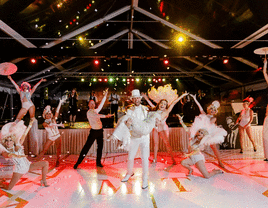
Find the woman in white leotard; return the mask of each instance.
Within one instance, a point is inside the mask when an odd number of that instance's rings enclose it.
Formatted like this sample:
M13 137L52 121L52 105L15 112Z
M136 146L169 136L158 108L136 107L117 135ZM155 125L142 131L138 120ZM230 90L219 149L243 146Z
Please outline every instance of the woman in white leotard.
M43 161L31 163L29 161L24 153L24 149L22 145L26 136L28 132L31 127L31 122L27 129L22 120L17 124L15 129L10 132L10 128L13 126L13 122L8 123L3 126L1 132L1 136L2 144L0 150L2 155L7 158L11 158L14 164L14 168L13 173L11 180L9 184L1 184L4 189L11 190L23 175L30 171L37 169L42 169L42 178L40 182L42 187L43 184L46 188L48 185L46 181L46 175L48 171L49 164L47 161Z
M204 111L200 103L197 101L196 96L197 95L191 95L190 93L190 95L194 100L198 107L199 107L200 113L205 115L209 118L212 123L216 123L217 118L216 117L217 112L218 114L218 110L216 110L220 107L220 103L216 100L211 103L212 104L207 107L207 113ZM220 153L216 145L215 144L211 144L210 146L214 153L217 158L219 165L223 168L224 168L224 164L222 163Z
M205 162L205 157L201 152L207 144L208 145L220 143L224 141L224 137L228 133L223 129L218 127L212 122L211 122L210 118L203 114L201 114L195 118L191 128L189 129L184 123L181 116L178 113L177 115L183 127L190 136L187 158L181 161L182 166L190 170L187 176L191 176L193 170L191 166L195 165L205 178L209 178L215 175L224 172L219 169L215 169L210 172L206 169Z
M55 143L56 147L56 153L57 157L56 162L56 167L58 167L60 163L61 147L61 141L62 141L60 133L57 126L64 127L64 124L57 124L56 121L58 117L61 105L63 101L61 100L60 100L54 116L53 115L51 110L51 106L46 106L43 112L43 117L45 120L43 124L44 129L45 128L48 135L48 138L44 146L44 148L42 152L39 155L37 159L38 160L42 159L44 155L52 144Z
M10 80L15 87L20 96L21 100L22 106L16 118L15 123L15 124L19 122L26 114L29 110L30 118L32 121L35 117L35 107L31 100L31 97L33 93L34 93L36 89L41 83L41 82L45 82L46 80L42 78L31 90L31 85L27 82L23 82L20 87L17 84L11 77L12 76L8 76L8 80L9 78Z
M239 123L239 136L241 149L240 153L243 153L243 141L245 134L245 130L249 138L252 143L254 152L257 152L256 145L253 139L252 132L251 123L253 119L253 110L248 106L253 102L253 98L249 97L248 97L243 100L243 106L244 108L241 112L238 118L236 123Z

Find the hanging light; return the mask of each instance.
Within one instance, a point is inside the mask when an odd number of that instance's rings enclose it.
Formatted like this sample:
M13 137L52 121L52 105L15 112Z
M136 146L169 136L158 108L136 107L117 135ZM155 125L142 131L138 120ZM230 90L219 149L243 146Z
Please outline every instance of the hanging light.
M169 64L169 60L168 59L164 59L163 62L166 66L167 65Z
M97 59L95 59L94 62L95 65L98 65L99 64L99 60Z
M37 60L35 58L31 58L31 60L30 60L32 64L36 64Z
M224 58L223 60L223 64L228 64L229 60L228 58Z

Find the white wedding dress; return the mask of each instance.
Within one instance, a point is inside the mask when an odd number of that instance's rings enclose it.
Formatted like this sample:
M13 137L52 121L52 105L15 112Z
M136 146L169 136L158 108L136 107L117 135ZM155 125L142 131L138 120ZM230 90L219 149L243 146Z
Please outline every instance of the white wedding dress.
M134 139L136 138L140 138L144 135L148 135L156 125L156 119L162 120L161 119L161 114L157 111L151 111L153 112L149 112L147 118L141 121L135 117L127 115L125 115L119 119L118 123L111 137L116 139L122 141L122 145L120 148L124 149L128 151L129 150L130 138ZM130 127L128 128L125 123L125 121L130 118L132 119L132 123Z

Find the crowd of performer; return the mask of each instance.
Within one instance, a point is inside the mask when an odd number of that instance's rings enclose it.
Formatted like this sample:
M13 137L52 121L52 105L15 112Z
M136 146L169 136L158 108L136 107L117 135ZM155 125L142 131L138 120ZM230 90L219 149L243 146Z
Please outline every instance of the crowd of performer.
M99 105L96 106L97 98L94 93L91 93L88 105L88 110L86 116L91 127L89 135L73 168L77 169L85 157L96 139L97 143L97 149L96 166L102 168L103 164L101 164L103 144L103 126L100 118L109 118L115 116L116 126L113 133L108 140L117 140L118 147L128 151L127 173L121 182L127 182L134 174L134 159L139 147L141 151L142 167L142 188L147 190L148 186L149 160L150 152L150 133L154 142L153 164L157 163L157 157L159 142L160 138L166 146L167 150L171 157L174 166L177 164L176 157L169 142L169 131L166 121L172 109L178 102L182 102L186 97L192 99L199 108L200 114L194 118L191 126L186 126L181 115L177 114L179 121L189 136L189 146L184 159L181 161L181 165L189 171L188 176L192 174L193 170L191 166L195 165L205 178L209 178L217 174L223 173L221 169L216 169L210 172L206 168L204 155L202 154L202 150L207 147L211 147L218 161L220 167L224 167L217 145L223 143L227 132L216 124L216 115L220 106L219 101L215 100L207 107L207 112L205 112L196 95L190 94L186 92L178 96L177 90L173 90L170 85L161 86L156 89L153 86L147 93L141 93L139 89L132 90L130 98L132 104L126 111L125 115L118 119L117 114L119 97L114 90L108 98L108 89L104 90L104 95ZM16 83L9 75L8 77L18 92L21 99L22 107L17 116L15 121L5 124L1 130L1 136L0 153L6 158L11 158L14 164L13 174L10 183L4 183L0 186L8 190L12 189L21 177L28 172L35 169L42 169L42 178L39 185L49 186L46 180L49 164L43 157L51 145L56 144L56 167L60 166L61 156L61 145L62 139L58 127L64 127L63 123L57 124L57 121L62 103L66 101L61 99L54 113L49 105L44 108L43 115L44 120L43 125L47 133L48 137L43 149L35 159L36 162L29 162L24 152L23 143L27 134L31 128L35 118L35 106L31 100L31 96L44 79L41 79L31 90L31 86L28 82L23 82L20 87ZM253 98L248 97L243 100L243 108L236 122L239 127L239 135L241 147L240 153L243 153L243 140L246 132L249 138L252 143L254 152L257 150L252 134L252 130L250 125L253 119L253 112L249 105L253 102ZM74 88L66 99L69 99L70 122L70 126L74 125L76 117L78 94ZM268 122L266 113L263 129L263 140L265 160L267 162L268 154ZM107 98L111 104L111 114L104 115L99 113L102 109ZM22 118L29 111L31 120L27 128L22 119ZM267 62L265 58L263 72L268 85ZM143 97L150 107L141 103ZM197 95L202 97L202 93Z

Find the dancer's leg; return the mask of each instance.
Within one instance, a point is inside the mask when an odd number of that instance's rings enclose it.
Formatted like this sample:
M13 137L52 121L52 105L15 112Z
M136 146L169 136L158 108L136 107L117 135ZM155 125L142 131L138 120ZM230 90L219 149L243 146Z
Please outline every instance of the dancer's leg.
M243 153L243 147L244 133L244 128L240 126L238 127L239 129L239 137L241 149L241 153Z
M72 122L73 118L72 114L70 114L70 120L69 118L70 122L69 120L70 124L68 125L72 126Z
M154 143L154 160L152 161L157 162L157 155L159 147L159 138L158 131L154 128L152 132L152 135Z
M23 174L13 172L13 173L10 183L6 186L3 187L4 189L11 190L16 184L23 175Z
M256 151L256 145L253 139L252 133L252 129L251 126L249 126L245 129L248 136L254 148L254 151Z
M77 167L83 160L86 156L88 152L95 140L96 139L94 131L91 130L89 134L88 138L80 153L80 155L74 167L76 169Z
M189 172L187 176L191 176L191 175L193 171L194 170L190 167L193 165L194 165L191 159L189 158L187 158L183 160L182 159L181 164L182 166L189 170Z
M101 161L103 146L103 132L102 130L98 133L97 138L97 153L96 164L99 166L103 166L101 165Z
M263 124L263 133L262 131L263 140L264 156L266 162L268 159L268 116L266 116Z
M219 169L214 169L213 171L209 172L208 171L206 168L205 163L205 161L201 160L197 162L195 163L197 164L195 164L198 169L202 174L205 178L209 178L217 174L223 173L223 171Z
M218 161L219 165L223 168L224 168L224 165L221 160L221 156L219 151L216 145L217 144L213 144L209 146L212 148L212 149Z
M36 159L37 159L37 161L42 159L45 154L48 150L51 145L52 145L53 141L48 139L47 140L44 146L43 150L38 156Z
M159 131L159 136L163 141L166 146L167 150L171 157L173 161L173 164L177 164L176 163L174 156L174 153L170 145L169 140L169 136L168 138L169 134L169 130L165 130L160 132Z
M30 119L35 118L35 106L34 105L30 107L29 110L30 118L32 118Z
M38 169L42 169L42 181L46 183L46 176L48 171L49 165L48 161L41 161L37 162L31 163L29 170L30 171Z
M56 149L57 161L56 163L59 163L61 152L61 148L62 140L61 136L55 140Z
M19 121L26 115L27 111L25 108L21 108L16 118L17 121Z

